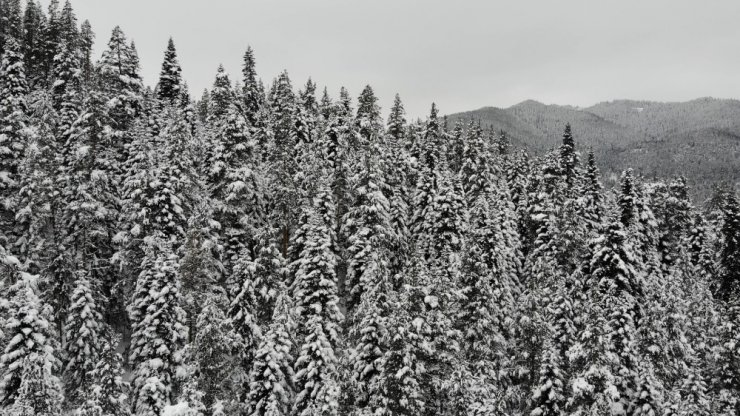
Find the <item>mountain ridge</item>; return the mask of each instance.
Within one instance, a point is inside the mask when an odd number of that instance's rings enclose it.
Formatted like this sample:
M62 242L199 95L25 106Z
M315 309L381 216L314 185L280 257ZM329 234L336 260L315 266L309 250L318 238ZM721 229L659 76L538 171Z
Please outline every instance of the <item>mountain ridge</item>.
M503 108L488 106L469 111L447 115L449 125L473 119L480 122L483 127L507 131L513 143L539 155L559 145L565 124L570 123L582 158L589 147L594 150L607 185L612 185L623 169L631 167L639 174L651 178L666 178L678 175L686 176L693 188L698 199L706 198L713 184L726 183L737 186L740 176L740 100L708 97L702 97L684 102L664 102L644 100L622 99L601 102L585 108L555 104L547 104L531 99ZM628 162L636 155L640 156L636 161Z

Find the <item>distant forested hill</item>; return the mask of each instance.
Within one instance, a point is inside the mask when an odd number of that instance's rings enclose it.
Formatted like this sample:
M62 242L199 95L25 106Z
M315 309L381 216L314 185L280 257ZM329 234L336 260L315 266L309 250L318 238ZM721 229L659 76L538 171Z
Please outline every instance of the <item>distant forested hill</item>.
M600 103L588 108L544 104L529 100L505 109L487 107L472 111L448 115L448 122L452 125L458 121L479 120L484 127L507 131L514 143L522 145L537 153L541 153L559 144L564 124L571 123L575 137L584 154L587 147L592 147L603 169L606 182L613 182L621 171L629 166L647 178L685 175L690 182L697 198L704 199L713 185L722 182L737 184L740 179L740 100L702 98L687 102L675 103L623 100Z

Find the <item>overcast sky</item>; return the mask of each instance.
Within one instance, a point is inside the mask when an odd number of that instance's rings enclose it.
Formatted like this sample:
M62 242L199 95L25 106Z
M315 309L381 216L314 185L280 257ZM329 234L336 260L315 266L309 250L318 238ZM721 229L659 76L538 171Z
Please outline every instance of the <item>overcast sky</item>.
M255 50L258 72L267 85L283 68L288 70L295 87L304 84L309 76L336 97L339 87L344 84L355 98L365 84L372 84L385 111L391 105L394 93L399 92L410 116L424 116L433 100L445 114L488 106L507 107L529 98L548 103L588 106L601 101L621 98L678 101L707 96L740 99L740 0L543 0L539 1L479 0L71 0L79 20L89 19L96 34L96 60L115 25L120 25L129 38L135 40L141 59L143 77L150 86L156 82L168 36L173 36L184 74L194 96L211 84L219 63L223 63L234 81L240 76L242 56L248 44Z

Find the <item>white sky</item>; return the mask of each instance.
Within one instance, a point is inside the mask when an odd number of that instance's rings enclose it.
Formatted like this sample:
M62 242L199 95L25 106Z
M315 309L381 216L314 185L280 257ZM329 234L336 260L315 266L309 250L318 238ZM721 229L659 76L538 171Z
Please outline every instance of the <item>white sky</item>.
M707 96L726 98L740 97L740 0L518 0L71 0L79 20L89 19L96 34L96 59L100 54L114 26L119 24L129 38L136 41L146 83L155 84L168 37L173 36L186 80L197 99L204 87L211 85L218 64L223 62L233 81L241 77L241 58L248 44L255 50L258 72L267 85L283 68L288 70L295 87L303 85L309 76L336 97L340 86L344 84L355 98L365 84L372 84L386 113L396 92L400 93L410 116L425 116L432 101L437 102L443 114L490 106L506 107L531 98L547 103L587 106L602 101L621 98L678 101ZM45 8L50 0L41 0Z

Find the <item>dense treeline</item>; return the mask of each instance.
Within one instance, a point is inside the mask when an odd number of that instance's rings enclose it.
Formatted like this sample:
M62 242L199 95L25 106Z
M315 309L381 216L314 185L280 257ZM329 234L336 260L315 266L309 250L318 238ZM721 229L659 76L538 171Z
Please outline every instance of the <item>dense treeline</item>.
M304 415L732 415L740 413L740 210L734 190L718 189L706 210L693 206L684 178L649 183L626 170L617 189L603 190L595 155L583 156L568 125L560 146L538 159L512 147L505 134L487 135L475 120L446 128L433 104L427 120L408 124L398 95L385 122L371 86L364 88L355 103L343 87L335 100L324 90L319 99L311 79L297 92L285 71L266 88L256 74L253 50L246 50L241 81L235 86L220 66L212 88L194 103L183 80L174 41L167 43L159 81L153 90L142 85L136 48L116 27L101 58L94 64L90 54L94 36L89 23L78 25L71 6L53 1L47 14L34 1L2 0L0 82L0 233L0 407L3 415Z

